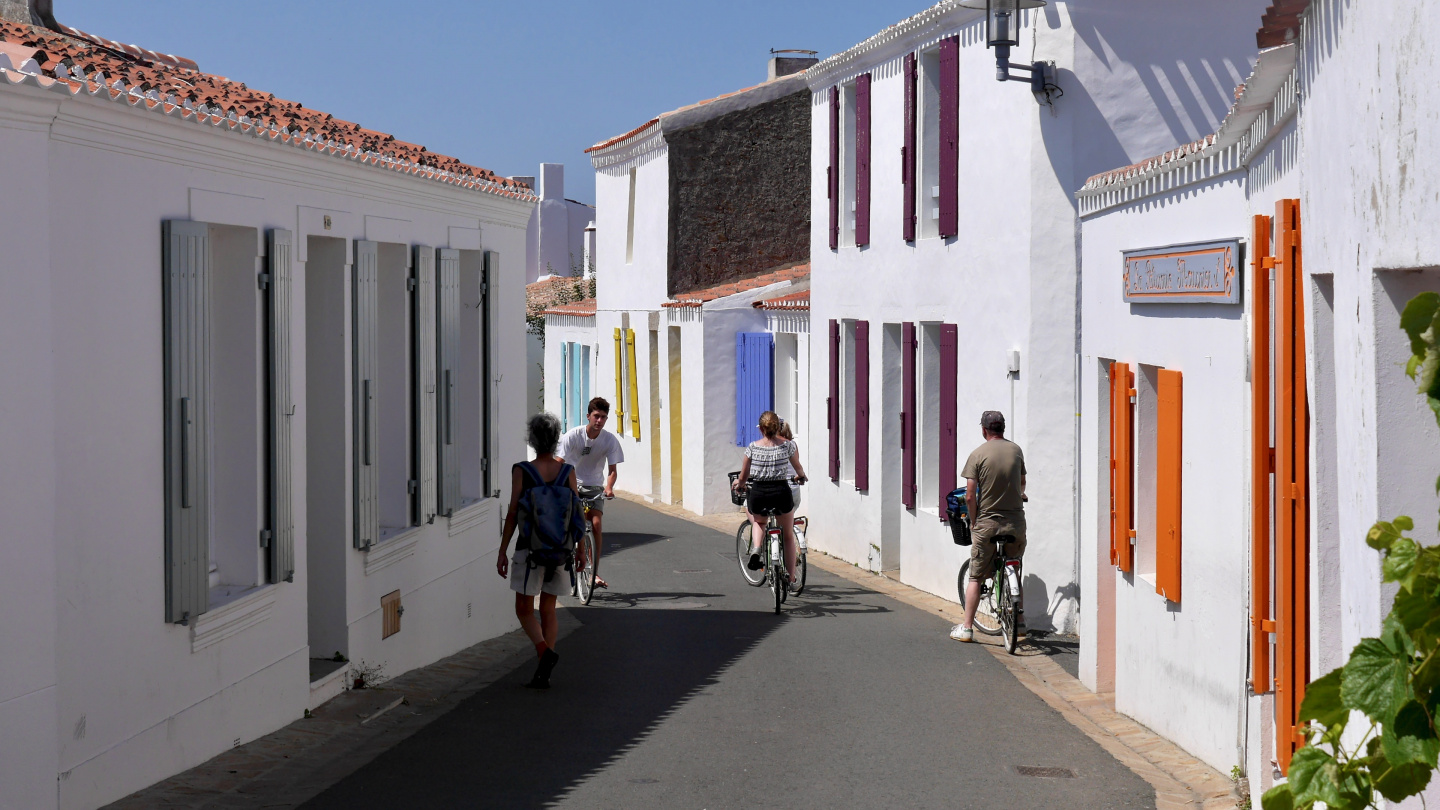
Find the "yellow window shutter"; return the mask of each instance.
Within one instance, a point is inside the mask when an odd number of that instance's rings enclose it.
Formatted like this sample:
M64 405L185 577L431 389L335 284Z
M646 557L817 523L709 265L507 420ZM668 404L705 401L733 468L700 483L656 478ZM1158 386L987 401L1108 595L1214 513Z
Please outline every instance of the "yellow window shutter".
M641 437L641 428L638 404L639 400L636 360L635 333L633 329L625 329L625 337L629 391L629 400L631 409L630 420L633 437L638 441Z
M617 433L624 434L625 428L624 387L624 370L623 341L621 328L617 327L614 330L615 366L615 395L616 427Z

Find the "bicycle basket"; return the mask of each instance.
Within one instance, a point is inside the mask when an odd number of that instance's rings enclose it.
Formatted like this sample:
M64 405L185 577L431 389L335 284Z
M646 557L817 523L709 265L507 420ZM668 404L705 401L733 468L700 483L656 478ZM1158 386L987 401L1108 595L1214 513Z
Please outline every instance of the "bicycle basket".
M955 544L962 546L970 546L972 542L971 530L968 519L964 514L956 514L947 510L949 524Z
M735 471L728 474L731 487L730 492L730 498L735 505L742 506L746 505L746 497L747 493L745 488L735 489L734 484L740 475L740 471Z

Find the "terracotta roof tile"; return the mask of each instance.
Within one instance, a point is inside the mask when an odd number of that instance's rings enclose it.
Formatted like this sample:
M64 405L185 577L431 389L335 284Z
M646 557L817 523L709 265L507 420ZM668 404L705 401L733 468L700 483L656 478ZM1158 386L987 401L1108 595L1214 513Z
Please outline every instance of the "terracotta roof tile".
M704 303L720 298L786 281L796 282L808 279L810 270L809 262L782 267L745 278L719 285L676 294L671 301L663 303L661 307L672 308L682 308L701 307Z
M1298 39L1300 32L1300 18L1310 5L1311 0L1274 0L1262 18L1262 26L1257 32L1256 38L1258 47L1263 49L1278 46Z
M545 309L541 314L546 315L564 315L582 317L592 316L596 314L597 302L593 297L571 303L558 305Z
M529 186L416 145L248 87L245 83L200 71L193 60L126 45L62 26L63 33L0 19L0 67L11 84L29 80L42 87L107 96L111 100L122 100L190 122L224 126L242 133L456 185L529 201L535 198ZM35 60L31 69L25 66L28 59Z
M551 308L586 299L594 301L591 292L594 288L583 278L567 276L552 276L526 285L526 312L546 314Z
M803 310L808 311L810 307L810 290L802 291L767 299L758 300L753 303L753 307L768 310Z

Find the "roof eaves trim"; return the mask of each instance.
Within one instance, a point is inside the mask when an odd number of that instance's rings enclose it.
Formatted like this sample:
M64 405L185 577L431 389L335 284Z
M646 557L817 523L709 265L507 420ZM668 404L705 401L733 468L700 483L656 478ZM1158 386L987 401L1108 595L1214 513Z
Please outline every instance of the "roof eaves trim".
M97 72L88 77L72 78L68 73L54 78L42 75L32 59L15 67L6 54L0 54L0 86L32 85L38 88L74 97L84 94L104 100L120 103L185 122L208 126L218 131L250 136L257 139L390 170L457 187L528 202L538 201L538 197L512 189L484 178L460 174L399 159L332 140L319 139L313 135L259 122L203 104L193 106L181 102L173 95L162 97L155 89L142 93L139 87L126 87L120 79L106 86L103 73Z
M944 0L931 7L899 22L842 52L830 56L807 69L804 74L807 82L812 91L826 88L850 74L887 61L901 54L917 49L929 41L958 28L983 20L985 11L961 7L960 0Z
M1092 176L1077 193L1081 217L1245 168L1258 151L1264 147L1274 132L1293 117L1298 103L1297 45L1290 43L1261 51L1254 70L1237 94L1237 99L1215 133L1141 162Z

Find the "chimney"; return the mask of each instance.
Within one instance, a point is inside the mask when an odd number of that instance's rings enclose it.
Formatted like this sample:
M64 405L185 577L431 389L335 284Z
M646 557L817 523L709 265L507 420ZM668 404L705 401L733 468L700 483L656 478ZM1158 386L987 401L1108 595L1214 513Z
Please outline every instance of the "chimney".
M768 70L767 81L801 72L818 62L817 51L790 49L775 50L771 49L772 55L768 61Z
M41 27L63 33L53 14L53 5L52 0L0 0L0 18L14 22Z

